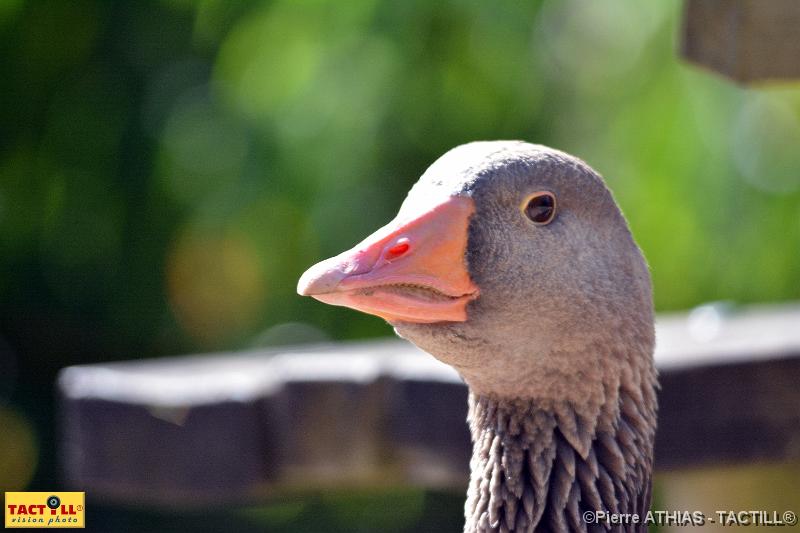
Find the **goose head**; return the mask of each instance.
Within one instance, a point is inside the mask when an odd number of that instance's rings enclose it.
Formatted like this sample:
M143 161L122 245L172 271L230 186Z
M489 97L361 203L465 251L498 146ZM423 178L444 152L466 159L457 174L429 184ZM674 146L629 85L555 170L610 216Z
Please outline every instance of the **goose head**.
M602 178L583 161L552 148L515 141L474 142L451 149L431 165L409 192L395 219L349 250L313 266L299 279L298 292L329 304L345 306L385 318L398 334L457 370L474 393L509 398L532 398L586 402L592 393L601 394L603 385L629 371L632 358L651 358L653 342L653 310L648 269L622 215Z

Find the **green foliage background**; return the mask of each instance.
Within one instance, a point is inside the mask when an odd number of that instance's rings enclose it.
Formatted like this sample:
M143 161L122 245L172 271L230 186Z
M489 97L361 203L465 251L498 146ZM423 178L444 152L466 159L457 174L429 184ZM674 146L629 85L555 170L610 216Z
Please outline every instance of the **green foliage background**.
M391 330L379 319L299 298L294 291L297 276L313 262L341 251L391 218L407 190L429 163L450 147L476 139L517 138L551 145L581 156L607 177L652 268L658 310L684 309L709 300L758 302L800 298L800 91L796 86L745 89L682 62L676 55L681 9L678 1L593 0L480 2L476 0L425 1L221 0L105 1L5 0L0 5L0 348L0 412L19 433L3 445L13 460L0 480L9 487L48 486L55 472L51 390L56 370L70 364L315 340L388 335Z

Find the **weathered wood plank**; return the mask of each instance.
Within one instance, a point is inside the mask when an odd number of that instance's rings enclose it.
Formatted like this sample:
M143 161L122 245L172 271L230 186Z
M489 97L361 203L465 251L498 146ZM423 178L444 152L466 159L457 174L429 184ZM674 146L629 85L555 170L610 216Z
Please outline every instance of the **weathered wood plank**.
M332 486L372 487L409 484L432 488L463 488L467 478L469 442L465 421L467 391L453 370L400 340L301 347L268 352L195 356L64 368L58 382L62 415L62 459L67 482L98 497L133 503L191 503L258 500L276 492L312 490ZM738 313L726 313L724 307L704 307L689 314L659 317L657 359L662 383L659 431L656 445L657 467L664 469L725 463L800 459L800 306L750 308Z
M772 80L800 80L800 4L797 0L686 0L681 50L684 58L743 83Z

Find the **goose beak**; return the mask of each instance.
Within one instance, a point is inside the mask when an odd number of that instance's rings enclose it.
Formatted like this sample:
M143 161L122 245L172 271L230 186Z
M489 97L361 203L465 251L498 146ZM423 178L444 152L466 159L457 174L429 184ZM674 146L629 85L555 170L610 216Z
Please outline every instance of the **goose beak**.
M328 304L348 307L384 318L390 322L412 322L417 323L458 322L467 320L466 305L478 295L478 289L471 280L466 266L467 231L470 217L474 212L474 201L465 197L451 197L443 202L412 210L404 205L397 218L351 249L311 267L300 278L297 289L299 294L313 297Z

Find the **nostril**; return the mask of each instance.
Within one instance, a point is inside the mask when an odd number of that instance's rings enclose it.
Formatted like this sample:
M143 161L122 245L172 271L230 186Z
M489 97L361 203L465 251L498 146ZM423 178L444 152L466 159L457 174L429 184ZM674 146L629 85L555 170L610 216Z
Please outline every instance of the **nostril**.
M410 246L407 242L399 242L399 243L388 249L386 253L386 260L390 261L399 257L406 253L409 250Z

